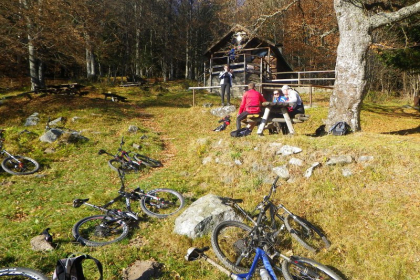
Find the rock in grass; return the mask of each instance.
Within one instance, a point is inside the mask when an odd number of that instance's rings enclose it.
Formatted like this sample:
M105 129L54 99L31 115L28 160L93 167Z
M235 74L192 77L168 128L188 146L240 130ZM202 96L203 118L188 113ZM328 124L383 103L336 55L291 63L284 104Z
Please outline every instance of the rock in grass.
M310 178L312 175L313 171L316 167L320 166L320 163L318 162L316 162L312 164L311 167L306 170L304 176L306 178Z
M132 265L126 269L123 270L122 274L122 278L125 280L138 280L155 279L155 277L159 277L161 274L161 270L163 266L163 265L157 262L151 261L146 261L136 260Z
M39 119L40 120L38 116L39 116L39 113L36 112L34 113L26 119L25 124L23 125L28 126L35 126L39 123Z
M32 250L37 251L50 251L54 250L54 249L50 243L46 241L44 235L38 235L31 239L30 244L31 242Z
M286 165L284 165L282 166L274 167L273 170L275 174L282 178L287 180L288 179L290 178L290 174L288 169Z
M174 233L187 236L191 238L199 237L210 233L217 224L225 220L242 220L230 206L223 204L223 198L212 194L209 194L200 198L196 201L179 216L175 221Z
M342 155L340 156L332 157L325 163L328 165L341 165L348 164L352 163L353 160L351 156L347 155Z

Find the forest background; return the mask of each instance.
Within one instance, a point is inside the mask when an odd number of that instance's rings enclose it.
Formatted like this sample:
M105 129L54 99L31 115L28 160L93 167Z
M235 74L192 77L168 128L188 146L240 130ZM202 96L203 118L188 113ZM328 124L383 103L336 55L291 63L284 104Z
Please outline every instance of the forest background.
M258 1L254 0L159 0L95 1L77 0L73 1L31 0L7 1L0 4L0 88L10 88L28 84L29 60L35 63L39 81L41 85L60 79L81 80L86 79L94 81L104 77L110 82L115 82L117 76L162 78L163 80L184 79L200 80L203 74L204 52L209 46L235 24L240 24L252 30L257 29L258 35L282 46L285 57L295 71L330 70L335 68L336 52L339 36L332 0L307 1L269 0ZM368 59L369 70L368 77L369 90L380 91L386 95L403 94L409 97L418 95L419 82L418 71L418 42L420 35L418 24L419 16L414 16L401 22L390 24L374 33L374 39ZM392 11L417 1L386 1L376 9ZM362 1L368 4L373 1Z

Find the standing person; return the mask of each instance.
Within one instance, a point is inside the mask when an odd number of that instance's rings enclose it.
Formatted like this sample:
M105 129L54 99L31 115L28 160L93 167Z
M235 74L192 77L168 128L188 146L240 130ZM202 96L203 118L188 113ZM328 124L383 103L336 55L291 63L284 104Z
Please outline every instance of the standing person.
M289 107L289 114L292 119L296 114L304 114L305 112L303 103L301 98L298 93L287 85L282 86L282 91L284 95L287 99L287 102L295 103L294 107Z
M230 104L230 89L232 86L232 79L234 78L233 71L228 67L230 66L226 65L224 67L224 71L220 72L219 76L221 89L221 96L222 106L224 106L225 105L224 100L225 93L226 91L227 103L228 107Z
M247 115L252 114L259 114L261 110L260 108L261 104L261 103L266 101L263 96L262 94L255 90L255 83L250 83L248 86L248 91L245 92L242 99L237 118L236 123L236 127L238 131L241 127L241 121L247 117Z

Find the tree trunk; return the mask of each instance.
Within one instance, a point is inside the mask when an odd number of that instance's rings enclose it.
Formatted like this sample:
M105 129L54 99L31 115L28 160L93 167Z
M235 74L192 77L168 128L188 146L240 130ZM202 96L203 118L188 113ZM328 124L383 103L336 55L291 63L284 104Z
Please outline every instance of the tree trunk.
M95 78L96 74L95 69L95 58L93 52L87 48L86 49L86 61L87 77L88 79L92 79Z
M28 50L29 62L29 66L31 82L31 89L32 91L41 86L39 80L38 75L38 71L36 53L35 48L33 45L32 38L29 34L28 37Z
M334 4L340 35L340 41L337 50L336 71L336 78L334 91L330 99L330 103L328 117L326 125L329 129L335 122L344 121L350 125L353 131L361 131L360 118L360 112L363 99L367 91L367 53L372 40L372 31L384 25L402 20L420 12L420 1L412 5L402 8L397 11L388 13L382 12L374 14L374 10L368 11L363 1L334 0Z
M371 37L369 27L369 21L363 10L346 1L339 0L335 0L335 10L337 17L340 34L340 41L337 50L337 57L335 71L336 75L335 86L333 93L330 99L330 103L327 124L328 129L337 121L345 121L351 126L353 131L358 131L361 129L360 124L360 112L362 101L366 93L366 86L367 82L366 71L366 60L367 54L371 41Z

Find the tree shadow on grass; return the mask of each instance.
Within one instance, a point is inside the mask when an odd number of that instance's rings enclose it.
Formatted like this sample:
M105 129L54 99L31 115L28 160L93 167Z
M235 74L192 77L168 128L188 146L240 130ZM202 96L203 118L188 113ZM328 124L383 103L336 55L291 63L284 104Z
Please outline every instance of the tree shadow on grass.
M417 113L419 112L407 112L403 110L408 109L411 107L401 106L386 106L377 104L373 104L369 103L367 104L363 104L363 111L371 112L372 113L381 115L385 115L393 117L407 117L420 119L420 114Z
M418 127L410 129L401 130L397 131L387 132L381 133L383 134L400 135L405 135L416 134L420 134L420 124Z

